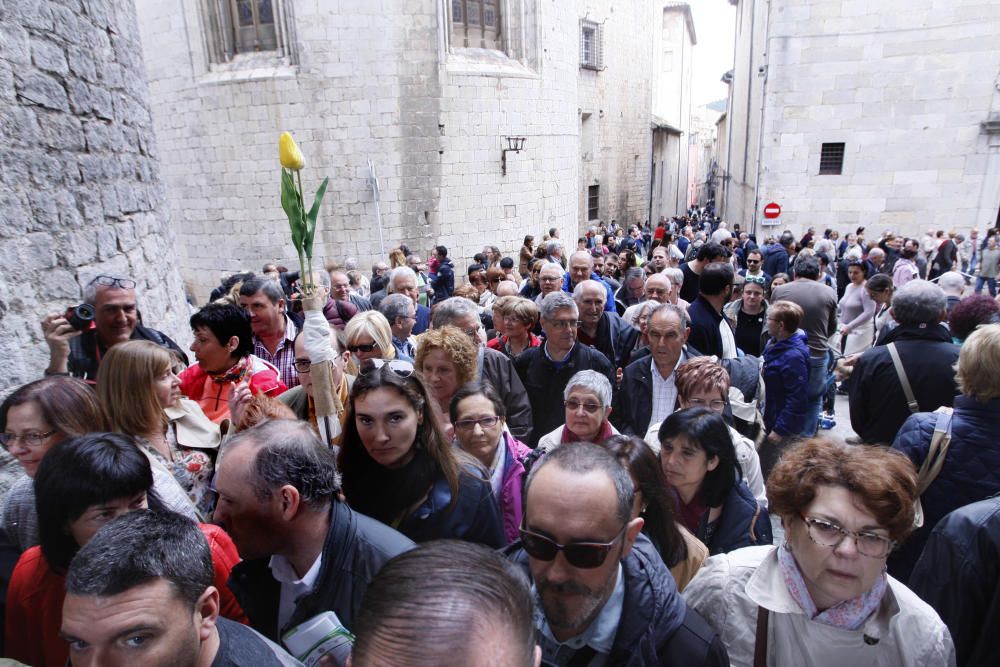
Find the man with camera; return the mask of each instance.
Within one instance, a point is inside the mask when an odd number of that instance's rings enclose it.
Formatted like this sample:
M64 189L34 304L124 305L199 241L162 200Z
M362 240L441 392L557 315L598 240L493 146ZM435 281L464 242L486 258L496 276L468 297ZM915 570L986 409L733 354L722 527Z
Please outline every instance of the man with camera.
M111 345L130 340L148 340L171 350L187 364L187 356L174 341L160 331L139 325L136 295L136 282L132 279L101 275L93 279L84 289L84 302L78 306L71 306L65 313L46 316L41 323L50 352L50 362L45 375L67 374L94 382L101 359Z

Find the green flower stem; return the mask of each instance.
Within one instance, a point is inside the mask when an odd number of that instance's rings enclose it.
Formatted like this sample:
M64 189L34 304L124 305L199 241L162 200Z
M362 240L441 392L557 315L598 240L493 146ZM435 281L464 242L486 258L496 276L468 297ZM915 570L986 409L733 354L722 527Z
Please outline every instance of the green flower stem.
M309 272L306 271L306 265L304 255L304 247L297 248L300 262L300 268L302 276L304 296L311 297L313 293L314 289L311 272L311 258L309 264ZM301 178L301 170L295 172L298 182L298 186L296 194L299 200L300 205L299 210L301 217L299 221L304 231L307 224L305 217L304 194Z

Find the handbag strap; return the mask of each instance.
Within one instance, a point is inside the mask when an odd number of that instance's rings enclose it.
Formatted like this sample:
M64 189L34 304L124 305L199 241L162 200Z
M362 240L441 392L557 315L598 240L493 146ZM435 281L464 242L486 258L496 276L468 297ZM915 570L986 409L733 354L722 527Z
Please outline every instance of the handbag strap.
M758 605L758 610L756 628L756 635L753 667L766 667L767 654L768 634L769 610Z
M897 349L894 343L888 343L887 347L906 398L908 407L911 413L915 413L919 412L919 405L915 397L910 384Z
M939 474L945 460L951 439L951 425L952 413L948 410L942 410L937 413L937 418L928 453L919 470L917 484L918 497L923 494Z

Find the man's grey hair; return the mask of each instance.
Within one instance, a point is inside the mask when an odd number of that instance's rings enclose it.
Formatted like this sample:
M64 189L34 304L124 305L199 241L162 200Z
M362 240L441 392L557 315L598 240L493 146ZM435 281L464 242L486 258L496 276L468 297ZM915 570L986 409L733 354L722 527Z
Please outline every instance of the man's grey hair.
M637 279L645 281L645 273L643 269L639 267L631 267L625 270L623 277L623 282L627 284L629 281Z
M400 266L392 270L389 274L389 279L387 285L387 293L391 293L395 291L395 283L397 279L404 278L412 278L416 284L417 279L416 274L412 269L406 266Z
M607 292L604 283L592 279L588 279L579 282L575 287L573 291L573 299L578 302L583 298L583 293L588 287L599 290L606 302L607 296Z
M230 439L222 456L223 463L227 454L240 445L254 448L255 454L248 473L248 481L258 500L268 500L282 486L289 485L297 488L303 503L315 510L323 509L336 498L341 488L341 477L337 469L334 455L330 448L324 445L307 423L289 420L270 420L238 433Z
M83 293L83 302L91 305L95 305L98 288L103 287L107 289L113 289L109 287L96 284L96 277L88 283L84 288ZM131 280L131 278L123 277L118 277L114 277L120 280ZM113 288L117 290L121 288ZM133 288L134 291L137 288Z
M354 257L349 257L344 261L344 265L343 267L345 271L357 270L358 266L358 260Z
M687 313L684 309L672 303L661 303L648 313L648 321L651 323L654 316L669 313L675 316L680 322L682 330L687 329L690 325Z
M611 406L612 396L612 390L610 382L606 376L598 371L590 370L584 370L578 372L571 377L564 390L564 400L568 400L571 391L575 388L579 388L595 394L601 402L601 406L606 408Z
M567 445L560 445L553 448L536 461L527 478L524 489L525 506L524 511L526 522L530 519L531 507L528 501L530 494L530 488L538 474L546 467L554 465L568 472L585 474L596 470L605 473L614 485L617 502L615 510L617 518L623 522L631 520L635 491L631 475L621 462L608 450L594 443L580 442Z
M958 296L962 296L966 285L964 276L960 273L955 271L950 271L942 274L938 279L937 284L947 294Z
M892 300L892 316L899 324L904 325L934 324L940 321L947 305L947 299L945 293L939 286L924 280L912 280L894 292Z
M794 265L795 275L796 278L804 278L814 280L818 279L821 273L820 261L813 255L808 255L804 256L800 255L796 260Z
M390 326L394 325L397 317L408 317L415 307L413 301L409 296L399 293L389 294L380 301L378 309L385 317L388 321Z
M540 305L540 311L542 319L551 321L557 312L562 309L569 309L578 315L579 311L577 304L569 294L560 290L550 293L544 297Z
M684 275L682 269L671 267L669 267L659 272L670 279L671 283L675 286L682 286L684 281Z
M451 297L439 303L435 306L432 314L432 324L433 328L440 328L444 326L455 326L455 322L460 318L470 315L474 315L478 318L480 310L478 306L469 299L464 297Z
M160 579L166 580L177 595L193 608L199 598L213 582L213 564L211 551L204 535L198 526L188 518L170 511L143 509L130 512L111 521L94 536L73 558L65 579L66 592L71 595L93 597L111 597Z
M551 271L557 271L560 277L565 276L565 271L559 263L543 260L543 264L539 271L539 275L548 269L550 273Z
M559 241L555 239L550 239L545 245L547 254L551 254L561 248L563 244Z
M249 297L256 295L258 293L263 293L272 304L277 304L280 300L284 299L285 295L280 285L275 281L265 276L254 276L244 281L239 291L239 295Z

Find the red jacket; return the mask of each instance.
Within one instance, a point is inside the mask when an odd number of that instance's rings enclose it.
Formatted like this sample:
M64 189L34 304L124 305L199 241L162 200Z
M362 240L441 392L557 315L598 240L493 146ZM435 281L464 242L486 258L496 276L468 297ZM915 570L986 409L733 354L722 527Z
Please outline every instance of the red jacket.
M199 363L187 368L179 375L181 392L190 399L198 403L205 415L215 423L220 423L230 417L228 400L238 379L226 378L214 379L203 369ZM287 390L287 386L280 380L278 369L263 359L250 355L247 362L251 367L244 377L249 383L250 389L253 394L263 393L269 396L275 397Z
M22 553L11 577L6 602L5 656L35 667L65 667L69 657L68 645L59 635L65 589L65 576L54 571L43 556L40 546L35 546ZM249 621L226 584L232 568L240 561L236 547L226 532L217 526L199 523L211 549L214 568L213 584L220 592L220 615L247 625Z

